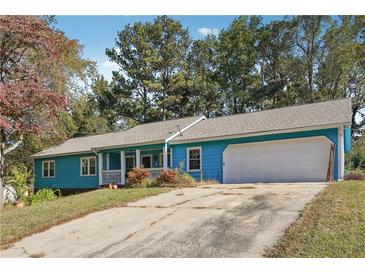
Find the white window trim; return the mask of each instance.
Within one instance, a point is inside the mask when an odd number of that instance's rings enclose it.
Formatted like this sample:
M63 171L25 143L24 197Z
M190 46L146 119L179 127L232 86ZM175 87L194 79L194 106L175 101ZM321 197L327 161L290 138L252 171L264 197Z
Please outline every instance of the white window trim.
M84 177L87 176L96 176L97 174L97 165L96 156L93 156L89 157L81 157L80 160L80 176ZM88 162L88 174L82 174L82 162L85 158ZM90 174L90 159L93 159L91 158L95 159L95 174Z
M140 162L142 166L143 164L143 158L148 157L150 158L150 166L151 164L150 168L151 168L153 167L153 159L152 154L143 154L145 155L141 155L141 160ZM144 168L149 169L149 168L143 167Z
M48 160L46 161L42 161L42 178L54 178L56 175L56 167L55 160ZM53 162L54 164L54 174L53 176L49 176L50 170L50 163ZM44 164L47 163L48 163L48 176L44 176Z
M159 153L159 166L162 167L163 167L163 153ZM171 155L172 155L170 150L168 150L168 155L170 155L170 164L169 162L170 167L172 166L171 161Z
M188 147L186 152L187 158L187 172L201 172L202 166L202 147L200 146L196 147ZM190 150L199 150L200 152L200 169L190 169L189 166L189 154Z
M133 167L131 168L135 168L136 167L135 156L133 155L126 155L125 157L125 161L127 158L132 158L133 160ZM126 165L126 160L125 163L125 168L127 168Z

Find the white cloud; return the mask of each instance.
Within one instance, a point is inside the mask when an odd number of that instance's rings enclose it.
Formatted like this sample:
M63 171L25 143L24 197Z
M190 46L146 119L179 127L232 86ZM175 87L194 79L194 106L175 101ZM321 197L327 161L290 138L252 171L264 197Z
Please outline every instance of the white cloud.
M198 32L204 36L211 35L218 36L219 32L220 31L216 28L211 28L203 27L198 29Z
M120 67L114 62L107 60L103 61L98 61L98 69L99 73L101 73L107 80L111 81L112 79L112 71L116 71L120 69Z
M102 65L103 67L108 68L115 69L115 70L119 68L119 66L114 62L107 60L103 62Z

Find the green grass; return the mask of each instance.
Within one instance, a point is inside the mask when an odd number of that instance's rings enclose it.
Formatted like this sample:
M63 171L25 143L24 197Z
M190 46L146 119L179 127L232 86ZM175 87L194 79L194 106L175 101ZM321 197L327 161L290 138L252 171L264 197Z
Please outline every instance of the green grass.
M301 216L285 233L277 245L272 250L268 251L266 255L270 257L334 257L338 258L349 257L365 257L365 181L344 181L339 183L333 183L323 191L309 204L305 208Z
M102 189L59 198L55 200L29 206L24 208L3 210L0 214L0 223L1 227L0 234L0 245L3 247L10 243L37 232L43 231L53 226L85 215L89 213L101 210L124 205L129 202L134 201L150 196L169 191L169 188L138 188L134 189L120 189L116 190Z

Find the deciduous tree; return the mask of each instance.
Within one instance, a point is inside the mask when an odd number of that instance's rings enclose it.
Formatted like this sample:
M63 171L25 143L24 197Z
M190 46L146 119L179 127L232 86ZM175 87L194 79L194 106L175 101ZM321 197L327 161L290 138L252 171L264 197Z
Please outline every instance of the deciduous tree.
M0 159L0 173L1 186L4 182L4 174L6 165L5 154L14 156L11 162L16 162L15 148L22 147L24 154L29 155L32 147L38 152L36 142L43 148L42 139L46 144L50 144L49 140L56 140L55 136L60 133L63 139L71 136L63 131L69 124L68 114L66 110L67 100L69 95L70 87L79 85L78 79L83 80L93 71L93 62L80 58L82 48L77 41L68 39L62 32L51 27L54 21L49 17L25 16L0 16L0 136L1 140Z
M363 111L365 107L365 16L342 16L336 20L334 20L323 36L322 54L318 71L318 78L317 83L318 87L318 91L321 96L321 100L327 100L345 97L352 97L352 130L354 136L358 135L365 124Z
M38 133L50 125L49 121L56 117L66 106L66 102L64 94L56 92L53 88L58 83L52 80L45 72L55 68L55 63L58 64L61 57L61 50L62 38L51 30L43 21L34 17L8 16L0 16L0 23L0 134L1 141L0 152L0 185L4 184L5 154L17 146L25 134L32 133ZM60 77L64 76L60 73Z

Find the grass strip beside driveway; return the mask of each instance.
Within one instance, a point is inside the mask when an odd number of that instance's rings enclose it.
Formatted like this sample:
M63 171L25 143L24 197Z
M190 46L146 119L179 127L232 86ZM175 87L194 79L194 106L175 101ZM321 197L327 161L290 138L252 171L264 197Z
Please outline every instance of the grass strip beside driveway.
M137 188L133 189L119 189L115 190L103 189L96 190L80 194L61 197L55 200L29 206L24 208L4 210L0 213L0 244L4 249L5 245L37 232L43 231L51 227L68 221L85 215L89 213L115 207L122 206L130 202L154 195L169 191L171 189L165 188Z
M365 257L365 181L345 181L337 183L333 183L323 191L309 204L305 208L301 216L286 232L274 249L268 252L267 256L274 257L359 257Z

